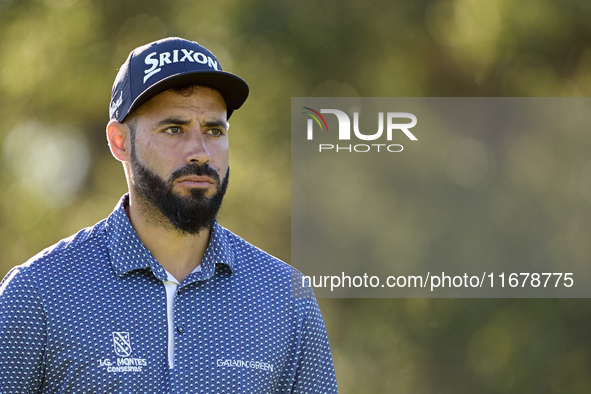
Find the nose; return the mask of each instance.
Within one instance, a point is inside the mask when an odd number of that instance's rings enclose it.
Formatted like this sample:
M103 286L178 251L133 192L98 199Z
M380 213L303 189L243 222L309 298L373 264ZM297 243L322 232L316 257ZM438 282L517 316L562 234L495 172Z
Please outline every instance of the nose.
M193 163L202 164L210 162L210 155L208 151L206 141L198 126L196 129L191 131L190 139L187 144L188 151L187 158L187 163Z

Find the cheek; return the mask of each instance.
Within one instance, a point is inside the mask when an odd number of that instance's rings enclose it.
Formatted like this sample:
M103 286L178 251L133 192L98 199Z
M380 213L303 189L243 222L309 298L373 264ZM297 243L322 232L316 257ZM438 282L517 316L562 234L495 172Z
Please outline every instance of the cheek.
M142 143L144 151L149 155L152 155L158 151L158 147L156 143L154 141L148 140L149 141L145 141ZM160 148L161 152L163 150L161 146Z
M220 149L216 149L215 154L215 160L213 156L212 158L214 161L212 164L220 175L221 179L226 174L229 164L229 154L227 144Z
M227 157L223 162L221 161L217 163L216 164L216 169L221 178L222 178L226 175L229 165Z
M152 141L142 141L136 144L135 151L136 159L145 166L161 177L165 176L166 171L170 166L170 164L166 158L171 156L165 147L160 146L156 143Z

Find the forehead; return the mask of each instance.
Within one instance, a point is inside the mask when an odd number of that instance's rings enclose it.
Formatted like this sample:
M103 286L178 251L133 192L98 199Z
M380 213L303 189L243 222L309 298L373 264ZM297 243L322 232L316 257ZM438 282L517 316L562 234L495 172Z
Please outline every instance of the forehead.
M208 87L200 86L191 86L179 89L171 89L163 92L153 97L141 106L133 116L141 119L158 118L162 116L168 116L172 114L191 116L191 115L213 117L227 119L226 110L226 104L221 94L216 90Z

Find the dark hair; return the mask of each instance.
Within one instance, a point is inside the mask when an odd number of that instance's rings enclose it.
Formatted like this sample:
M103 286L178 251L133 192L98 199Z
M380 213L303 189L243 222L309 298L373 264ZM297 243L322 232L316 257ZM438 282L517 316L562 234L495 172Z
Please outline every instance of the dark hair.
M125 124L129 127L130 131L131 141L131 145L133 146L135 138L135 134L137 126L137 110L136 110L132 112L134 113L129 114L123 122Z

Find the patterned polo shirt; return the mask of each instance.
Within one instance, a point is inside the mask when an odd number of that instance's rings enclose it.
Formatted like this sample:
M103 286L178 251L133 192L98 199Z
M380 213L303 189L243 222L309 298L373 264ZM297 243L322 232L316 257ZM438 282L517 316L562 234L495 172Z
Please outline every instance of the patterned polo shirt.
M169 368L165 281L168 274L139 240L124 210L125 195L111 215L94 226L87 228L43 251L26 263L11 270L0 284L0 393L11 393L336 393L337 389L330 350L322 317L314 297L292 297L290 287L295 270L215 223L201 268L190 274L177 288L173 305L174 368Z

